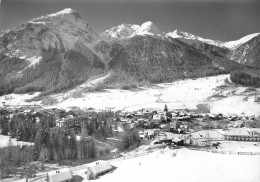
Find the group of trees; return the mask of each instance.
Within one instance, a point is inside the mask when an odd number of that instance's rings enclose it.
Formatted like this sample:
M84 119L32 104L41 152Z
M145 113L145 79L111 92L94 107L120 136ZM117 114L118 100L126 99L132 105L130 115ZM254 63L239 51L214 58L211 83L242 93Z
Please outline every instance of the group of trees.
M60 161L68 159L89 158L95 158L97 154L104 155L105 153L109 154L109 149L96 151L95 140L106 140L107 137L113 136L113 125L117 126L117 121L113 118L118 118L116 114L110 111L105 111L103 112L89 112L85 113L86 118L80 134L80 138L78 141L73 129L69 134L61 128L55 127L55 119L53 115L46 114L38 115L39 119L37 122L35 117L29 113L25 114L22 113L14 114L11 119L2 117L0 119L1 130L3 134L10 134L10 137L15 138L19 140L33 142L34 146L26 147L28 150L26 153L27 156L25 161L21 155L22 149L17 148L16 152L10 152L9 153L9 158L16 158L16 165L20 164L24 162L34 161L51 161L53 160ZM130 149L133 147L139 146L141 140L136 129L131 129L129 128L122 137L122 141L120 145L120 149ZM11 151L11 143L9 147ZM72 114L71 112L66 114Z
M123 136L122 141L122 149L128 149L132 146L136 147L135 146L139 147L138 146L140 145L141 139L139 136L138 131L134 129L135 130L130 130L126 132Z
M93 138L83 134L83 135L80 136L80 140L78 142L75 134L73 131L69 134L67 134L63 133L60 129L57 129L49 135L46 135L45 140L40 140L44 138L42 137L36 137L35 141L35 145L36 149L34 155L35 159L40 160L51 160L57 160L59 161L67 159L90 158L88 157L95 158L96 156L96 149L95 142ZM44 133L43 131L40 133Z
M245 71L235 71L231 73L230 77L232 81L233 82L237 84L240 84L245 86L260 87L260 75L259 75L252 73L248 73ZM260 74L260 70L258 70L259 72Z
M113 123L114 113L110 111L105 111L103 112L92 112L88 114L84 122L84 124L83 128L80 129L85 130L86 130L87 135L95 137L97 139L104 140L108 137L114 136L113 135L113 126L112 128Z
M45 114L40 115L36 115L40 118L36 121L36 116L30 114L30 113L25 114L23 113L14 114L11 119L1 116L0 119L0 125L2 134L6 135L9 133L12 138L16 138L21 141L34 142L34 147L33 156L34 160L51 160L76 159L78 156L86 158L89 157L95 157L96 153L94 138L97 139L104 140L108 137L113 136L112 122L113 122L114 113L110 111L85 113L86 119L84 122L85 123L82 127L82 133L80 141L76 141L76 135L72 129L69 135L61 128L55 128L55 119L53 115Z
M20 113L21 114L17 114L13 115L13 116L8 123L8 133L9 131L11 137L13 138L17 138L18 140L25 141L33 142L34 141L36 136L42 134L38 134L44 129L46 129L43 131L49 130L49 128L51 128L55 126L55 121L53 116L51 115L45 115L39 116L39 122L36 122L36 117L31 116L33 115L27 114L27 115Z

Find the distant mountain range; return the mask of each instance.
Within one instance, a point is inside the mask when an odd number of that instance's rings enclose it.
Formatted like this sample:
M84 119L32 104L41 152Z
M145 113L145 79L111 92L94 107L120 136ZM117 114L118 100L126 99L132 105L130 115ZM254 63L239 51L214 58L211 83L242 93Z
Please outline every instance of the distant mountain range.
M59 12L34 19L14 29L3 32L0 36L0 95L6 94L14 92L21 93L35 91L42 91L47 94L53 92L59 92L65 89L70 88L85 81L95 75L107 72L112 69L114 74L124 74L128 77L138 82L146 81L152 83L167 82L190 77L200 77L219 74L228 73L233 70L247 68L260 68L260 33L251 34L235 41L225 42L206 39L193 35L189 33L176 30L172 32L166 33L162 32L151 20L140 25L123 24L109 29L99 34L95 32L87 22L82 19L78 13L74 10L68 8ZM115 79L109 81L120 82L120 77L113 75Z

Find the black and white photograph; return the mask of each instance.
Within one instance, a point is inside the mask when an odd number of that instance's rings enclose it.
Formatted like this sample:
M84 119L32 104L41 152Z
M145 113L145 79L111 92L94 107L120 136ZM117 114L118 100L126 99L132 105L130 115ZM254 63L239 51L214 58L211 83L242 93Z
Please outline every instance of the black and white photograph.
M197 182L260 182L260 0L0 0L0 182Z

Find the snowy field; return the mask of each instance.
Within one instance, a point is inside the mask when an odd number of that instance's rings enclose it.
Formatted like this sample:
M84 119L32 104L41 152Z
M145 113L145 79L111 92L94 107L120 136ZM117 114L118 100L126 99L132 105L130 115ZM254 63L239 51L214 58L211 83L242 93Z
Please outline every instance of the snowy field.
M66 93L51 95L58 103L50 107L57 107L67 109L73 107L102 109L111 108L115 110L121 110L132 111L144 108L163 109L165 104L171 109L197 109L197 105L201 104L208 108L211 113L215 113L247 115L260 115L260 103L255 101L256 95L259 95L260 91L259 87L253 91L247 91L248 87L237 86L225 83L225 79L229 79L229 75L222 75L203 78L182 80L171 83L158 84L148 88L142 88L131 90L124 90L108 89L93 93L82 93L80 97L76 98L71 95L76 92L83 90L86 87L93 87L107 77L107 75L87 82ZM25 94L23 95L10 94L12 95L4 96L0 97L0 107L3 101L7 104L15 105L20 104L41 104L41 101L30 103L26 103L25 100L31 98L40 93L36 93L32 95ZM5 99L9 96L12 98L10 99Z
M98 109L114 108L116 110L121 110L132 111L147 108L162 109L166 103L169 109L196 109L198 104L205 104L210 110L213 113L235 114L256 115L260 115L260 103L254 102L255 94L260 93L260 89L258 89L250 94L251 93L245 92L248 87L237 87L232 85L222 89L220 86L226 85L224 79L229 78L229 75L219 75L221 76L216 76L204 78L200 78L195 80L191 79L184 80L171 83L159 84L151 88L140 88L132 91L109 89L94 93L85 93L82 98L69 98L64 100L59 98L65 96L57 95L53 97L59 100L63 100L63 101L56 105L57 107L66 108L73 106L76 106L82 108L87 108L91 107Z
M158 150L148 155L132 159L121 161L112 162L111 164L117 168L113 173L109 173L102 176L95 180L97 182L105 182L109 181L118 182L125 181L123 182L134 181L139 182L143 181L156 182L161 181L165 182L169 181L188 182L260 182L260 156L246 156L236 155L216 154L199 151L194 151L186 149L172 150L166 148Z
M0 136L0 148L7 147L8 145L9 140L9 136L1 135ZM18 146L25 145L33 145L32 143L28 142L16 141L16 139L11 139L12 143L12 146L20 145Z

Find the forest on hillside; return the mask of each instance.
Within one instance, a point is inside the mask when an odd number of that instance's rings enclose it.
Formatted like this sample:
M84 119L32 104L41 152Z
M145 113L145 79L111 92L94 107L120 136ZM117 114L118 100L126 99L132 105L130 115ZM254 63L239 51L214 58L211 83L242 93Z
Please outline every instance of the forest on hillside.
M254 69L256 70L250 69L252 70L240 70L231 72L230 77L232 81L233 82L237 84L242 84L240 85L255 87L259 88L260 86L260 69Z
M45 94L61 91L65 89L74 87L74 86L82 83L92 76L102 73L104 69L104 65L96 56L92 62L80 53L74 51L70 51L66 53L62 54L55 49L50 49L48 50L43 50L42 59L37 65L30 67L26 67L24 61L18 58L10 58L4 55L0 55L0 64L3 69L2 71L0 67L0 95L3 95L13 93L19 93L17 94L32 92L42 92ZM18 74L21 69L23 70L21 74Z

